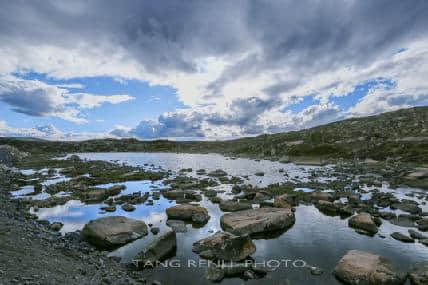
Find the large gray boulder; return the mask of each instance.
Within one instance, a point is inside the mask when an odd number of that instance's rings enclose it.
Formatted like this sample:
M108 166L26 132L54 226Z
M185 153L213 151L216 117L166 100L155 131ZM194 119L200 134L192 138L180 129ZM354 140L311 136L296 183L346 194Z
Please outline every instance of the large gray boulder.
M148 229L144 221L129 218L120 216L111 216L109 217L105 217L90 221L89 223L85 225L81 233L83 239L98 247L105 248L113 247L123 245L147 235L148 233Z
M252 204L248 203L241 202L229 200L222 200L219 205L220 209L225 212L232 212L245 210L252 209Z
M352 217L349 219L348 224L350 227L362 230L372 235L376 234L378 231L377 225L375 223L370 214L366 213L362 213Z
M341 281L346 284L355 285L395 285L404 284L407 275L401 272L392 264L387 260L380 256L366 252L355 250L350 250L341 258L334 271L335 276Z
M235 212L226 214L221 217L220 223L223 230L230 232L236 235L267 233L286 229L294 224L295 220L294 214L290 208L260 208Z
M237 236L231 233L225 232L218 232L213 235L198 241L193 244L192 250L195 252L205 256L209 255L213 259L218 259L228 261L239 261L245 259L256 251L256 247L248 235L242 236Z
M144 267L151 266L155 266L156 262L161 261L165 259L174 253L177 247L177 242L176 233L173 231L169 231L151 242L143 251L140 255L139 262L139 266Z
M207 223L210 217L207 210L206 209L202 207L189 204L180 204L182 205L177 205L166 209L166 213L169 219L174 219L181 220L190 221L194 223L203 224Z

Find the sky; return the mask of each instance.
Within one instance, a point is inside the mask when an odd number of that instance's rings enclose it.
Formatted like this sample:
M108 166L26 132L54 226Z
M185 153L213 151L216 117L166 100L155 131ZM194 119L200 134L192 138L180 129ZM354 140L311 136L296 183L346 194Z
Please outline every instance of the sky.
M405 1L397 0L265 0L243 1L216 0L212 1L188 0L149 1L131 0L32 0L0 0L0 136L19 136L58 140L78 140L104 137L150 139L224 139L303 129L344 119L378 114L403 108L428 105L428 0Z

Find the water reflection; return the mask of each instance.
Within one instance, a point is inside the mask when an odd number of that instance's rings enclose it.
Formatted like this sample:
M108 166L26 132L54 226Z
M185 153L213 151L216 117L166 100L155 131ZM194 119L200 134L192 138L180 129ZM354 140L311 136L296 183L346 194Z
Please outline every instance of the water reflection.
M249 280L247 284L339 284L331 274L338 261L348 250L357 249L376 253L390 259L404 269L415 262L428 260L428 248L419 243L405 244L391 238L390 234L396 231L407 233L408 228L400 227L384 220L378 232L386 238L378 236L372 237L358 234L348 226L348 221L337 216L332 217L322 214L313 205L301 205L296 208L296 222L294 226L275 238L263 238L254 240L258 251L252 256L258 262L276 259L303 260L313 266L321 267L325 273L320 276L314 276L305 268L280 268L274 272L269 272L263 280ZM184 154L104 153L79 154L82 158L115 161L149 169L171 170L177 174L181 168L192 168L192 172L186 174L197 177L196 170L204 169L208 172L218 169L222 169L232 176L249 177L244 182L257 186L265 186L272 183L289 181L298 177L298 181L309 181L311 171L324 169L319 167L299 166L263 160L259 162L240 158L232 160L219 155ZM39 218L65 223L62 232L79 230L90 220L109 215L121 215L140 219L161 229L161 234L171 229L166 224L165 209L176 204L162 197L151 205L136 205L136 210L132 212L125 212L119 206L114 213L105 213L99 209L105 204L96 204L86 205L79 201L69 201L64 205L38 211ZM180 260L181 268L155 268L152 273L154 279L159 280L164 284L211 284L205 278L203 269L186 266L188 259L199 261L199 256L191 251L194 242L206 237L221 229L219 220L223 213L218 206L203 198L200 204L207 209L211 218L203 228L197 228L187 225L187 233L177 233L178 242L176 255L173 260ZM123 262L130 262L156 236L150 235L113 251L111 255L120 257ZM380 187L363 187L369 192L363 195L363 199L369 199L372 191L378 189L382 192L392 192L400 199L409 199L421 202L416 196L408 197L409 193L419 192L419 189L405 188L392 189L385 183ZM162 182L140 181L124 182L127 188L121 194L129 194L140 191L145 192L157 191L165 186ZM226 198L230 196L231 185L221 185L215 188L224 190L220 197ZM223 284L243 284L242 280L238 278L224 279ZM318 181L334 180L335 177L318 177ZM295 191L311 192L315 189L299 188ZM256 172L264 172L265 176L255 176ZM400 210L382 209L400 214ZM99 187L109 187L115 184L106 184ZM421 205L424 211L428 210L426 205ZM29 190L22 189L22 194ZM342 201L347 202L345 197Z

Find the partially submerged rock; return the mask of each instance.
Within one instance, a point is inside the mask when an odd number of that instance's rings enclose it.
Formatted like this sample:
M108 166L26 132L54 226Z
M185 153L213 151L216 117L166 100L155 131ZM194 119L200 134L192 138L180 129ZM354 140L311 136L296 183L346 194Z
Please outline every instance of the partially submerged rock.
M219 205L221 210L225 212L233 212L245 210L252 209L252 204L248 203L241 202L229 200L222 200Z
M258 209L254 209L229 213L222 216L220 222L222 229L237 235L265 233L276 231L284 230L290 227L294 224L295 220L294 214L290 208L260 208Z
M177 232L181 232L182 233L187 232L187 230L185 222L181 220L167 220L166 225L173 229L173 231Z
M397 240L408 243L413 243L414 241L414 239L406 235L399 232L395 232L391 234L391 238L392 237Z
M156 262L161 261L172 255L175 252L177 245L176 233L173 231L169 231L151 242L143 251L140 256L138 260L141 267L154 266Z
M166 209L166 213L168 217L168 218L189 221L200 224L204 224L207 223L210 217L208 214L208 211L204 208L199 206L195 206L190 204L180 204L182 205L177 205Z
M392 264L387 260L380 256L366 252L355 250L350 250L343 256L334 270L334 274L338 279L346 284L357 285L398 285L404 283L406 275L401 272Z
M241 236L237 236L231 233L225 232L218 232L213 235L198 241L193 244L192 250L197 253L202 253L207 251L211 252L211 259L219 259L229 261L239 261L245 259L256 251L256 247L248 235Z
M111 216L109 217L105 217L90 221L89 223L85 225L81 233L83 239L98 247L107 248L122 245L145 236L149 233L146 225L143 221L120 216Z
M368 233L373 235L377 233L378 229L376 224L372 218L370 214L365 213L361 213L350 218L348 222L348 223L350 227L366 231Z

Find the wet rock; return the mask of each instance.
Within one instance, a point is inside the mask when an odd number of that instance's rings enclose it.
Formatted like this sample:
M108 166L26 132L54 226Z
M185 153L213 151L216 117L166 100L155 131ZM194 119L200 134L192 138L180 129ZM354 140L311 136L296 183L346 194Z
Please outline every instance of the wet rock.
M113 216L109 217L105 217L90 221L89 223L85 225L81 233L82 238L96 246L105 248L123 245L139 238L146 236L148 233L147 227L144 221L118 216Z
M334 271L335 276L340 280L346 284L357 285L398 285L404 283L406 275L401 272L392 264L387 260L380 256L369 253L356 250L350 250L340 260Z
M233 234L226 232L218 232L213 235L194 243L192 250L197 253L200 253L206 251L210 251L212 255L212 258L224 260L229 261L239 261L245 259L256 251L256 247L248 235L241 236L237 236Z
M152 266L158 261L162 261L174 253L176 249L177 245L176 233L173 231L169 231L152 241L143 251L140 255L139 260L143 263L138 265L142 267Z
M264 176L265 175L264 172L257 172L253 175L258 176Z
M185 222L180 220L168 220L165 224L173 229L173 231L182 233L187 232L187 228Z
M420 239L419 242L424 245L427 246L428 246L428 238L426 239Z
M59 222L55 222L50 225L50 229L54 231L60 231L62 229L63 225L63 223Z
M413 243L414 241L414 239L410 237L399 232L395 232L391 234L391 238L392 237L397 240L408 243Z
M414 265L410 271L409 274L409 278L411 282L412 285L424 285L428 284L428 262L423 262L425 263L419 263Z
M348 222L348 224L350 227L366 231L368 233L373 235L377 233L378 229L375 223L370 215L366 213L362 213L357 215L350 218Z
M428 236L423 235L423 234L416 231L412 229L410 229L408 230L410 237L412 237L414 239L428 239Z
M166 213L169 219L174 219L190 221L195 222L193 223L203 224L207 223L210 217L208 214L208 212L205 208L188 204L184 204L180 205L177 205L166 209Z
M294 224L295 220L294 214L290 208L260 208L258 209L254 209L229 213L222 216L220 222L222 229L237 235L264 233L275 231L284 230L290 227Z
M347 206L344 206L338 209L339 214L343 217L345 217L352 216L353 215L355 211L354 210L350 205L345 205Z
M221 210L225 212L233 212L245 210L252 209L252 204L229 200L222 200L219 205Z
M403 227L413 227L415 226L415 222L414 218L410 215L406 214L401 214L395 218L393 218L389 221L393 224Z
M121 206L121 207L124 211L131 212L135 210L136 209L135 206L131 205L133 204L126 203Z

